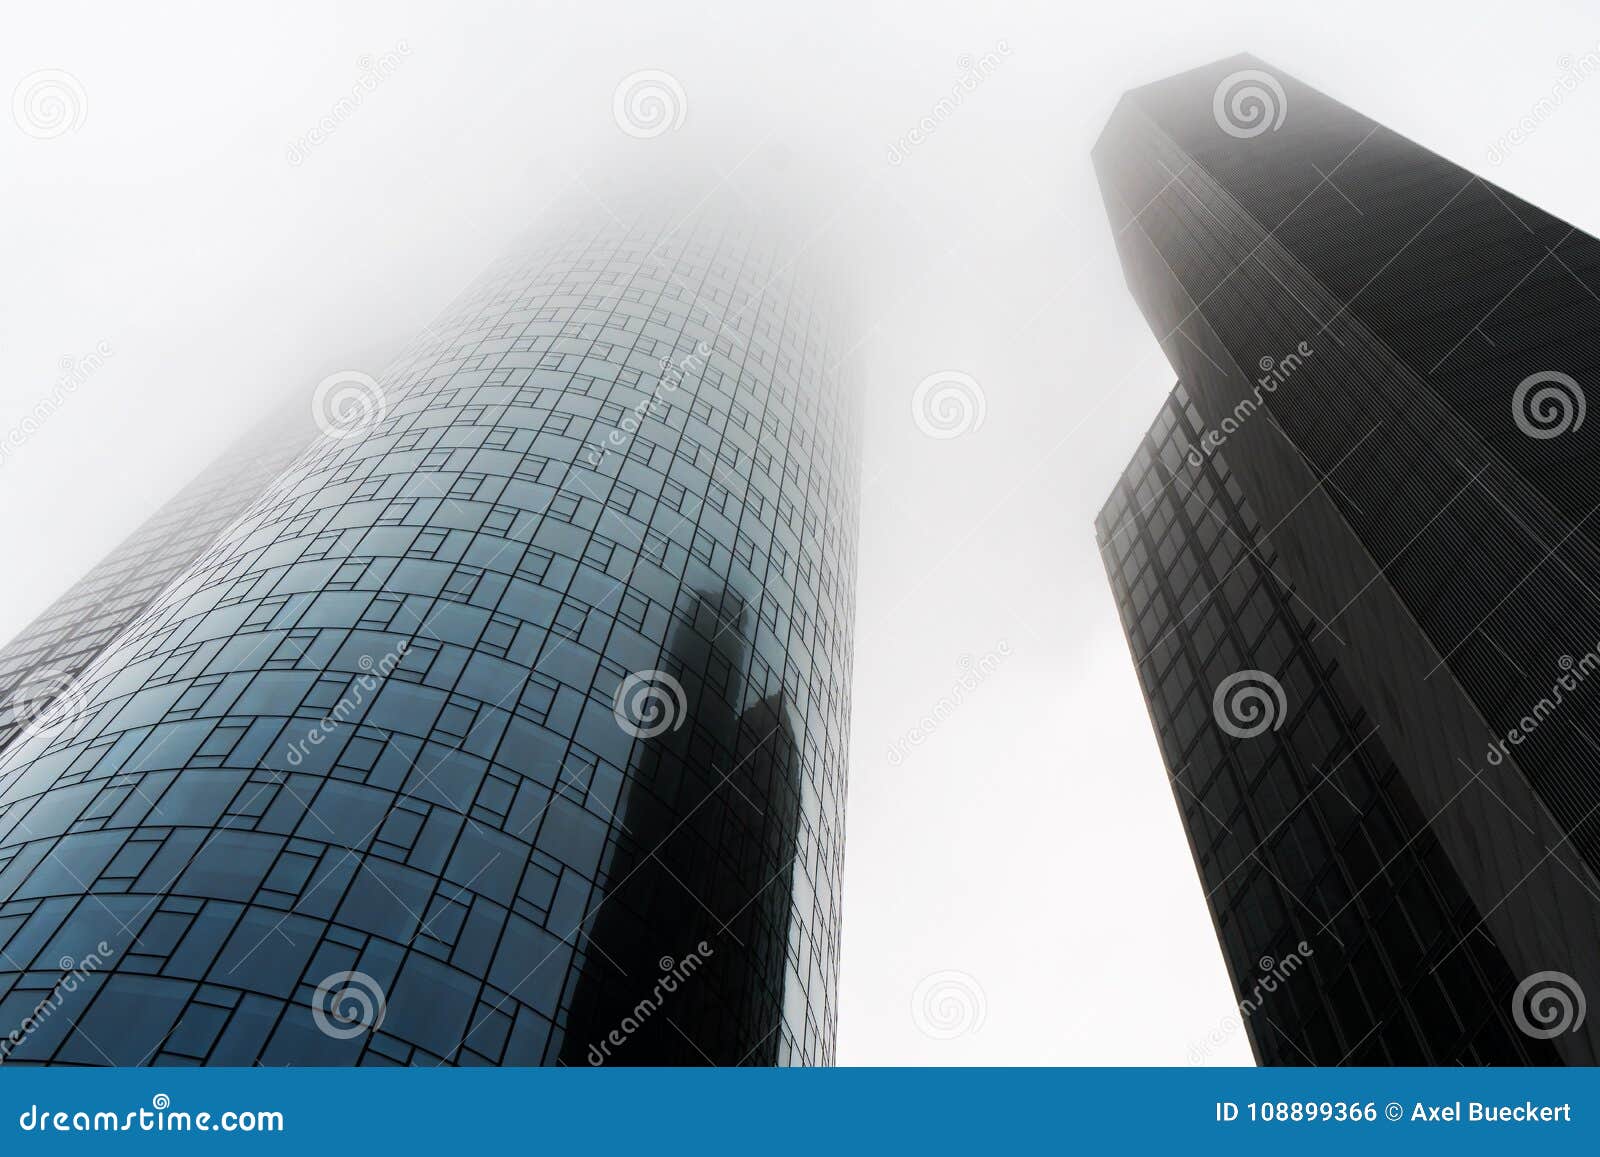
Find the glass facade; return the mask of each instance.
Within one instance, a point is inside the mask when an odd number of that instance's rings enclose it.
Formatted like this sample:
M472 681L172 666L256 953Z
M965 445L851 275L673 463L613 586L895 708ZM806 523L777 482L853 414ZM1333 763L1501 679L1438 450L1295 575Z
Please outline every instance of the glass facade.
M310 440L315 429L302 401L264 421L185 487L0 650L0 751L32 719L46 711L89 662L233 521L241 515Z
M1569 989L1600 994L1600 682L1582 683L1600 664L1600 547L1594 536L1596 424L1581 421L1600 346L1600 243L1261 61L1237 56L1124 95L1093 153L1126 281L1181 378L1199 432L1174 474L1193 485L1219 455L1273 550L1270 570L1310 622L1306 642L1337 669L1450 868L1429 871L1450 911L1468 912L1439 881L1453 871L1478 918L1462 942L1503 957L1507 971L1483 970L1500 1006L1509 1007L1530 978L1555 973ZM1414 1011L1408 970L1386 966L1359 987L1392 986L1429 1055L1480 1060L1495 1050L1463 1045L1446 1020ZM1569 1064L1600 1060L1600 1025L1591 1017L1543 1040ZM1360 882L1372 853L1394 846L1389 832L1370 831L1358 855ZM1339 910L1344 899L1290 889L1315 911ZM1178 701L1153 697L1151 711L1163 725ZM1276 650L1257 666L1282 677Z
M1518 981L1491 935L1475 933L1483 921L1411 793L1376 725L1345 677L1338 646L1278 576L1282 562L1227 465L1225 450L1192 460L1205 427L1182 385L1177 386L1096 522L1100 546L1180 810L1255 1054L1261 1063L1293 1065L1550 1064L1556 1055L1547 1044L1517 1032L1508 1000ZM1259 685L1282 688L1281 713L1256 735L1247 720L1216 709L1216 689L1241 672L1262 672Z
M828 1064L833 1056L857 510L856 399L840 366L835 293L814 261L740 212L709 206L687 214L565 215L485 273L377 383L355 376L315 402L324 433L81 673L65 710L42 716L0 756L0 1020L30 1024L4 1060L72 1064Z

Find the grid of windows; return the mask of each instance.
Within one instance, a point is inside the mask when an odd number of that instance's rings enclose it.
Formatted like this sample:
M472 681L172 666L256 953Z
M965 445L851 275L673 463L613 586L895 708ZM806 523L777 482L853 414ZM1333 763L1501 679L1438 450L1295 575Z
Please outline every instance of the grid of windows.
M9 1059L93 1064L573 1064L604 1063L828 1064L833 1052L857 503L856 410L830 320L836 298L811 266L736 212L706 207L685 218L565 219L491 269L384 375L376 422L323 436L78 681L72 713L22 736L0 759L0 1018L18 1018L61 984L61 960L105 947L107 957ZM374 992L350 1032L328 1004L329 980L355 972ZM641 674L669 690L642 727L618 706Z
M1205 426L1181 384L1174 390L1097 521L1098 538L1238 1000L1261 1002L1243 1018L1258 1059L1270 1064L1551 1064L1552 1049L1516 1031L1509 1012L1514 977L1430 829L1376 727L1344 678L1334 645L1278 574L1280 561L1220 452L1210 455L1198 471L1187 460ZM1223 727L1215 706L1216 688L1237 671L1265 671L1284 689L1283 715L1259 735L1237 736ZM1290 958L1298 969L1264 997L1259 984Z
M265 421L200 474L0 650L0 750L53 701L106 645L210 544L223 529L236 520L309 441L314 430L302 403Z
M1529 436L1539 415L1520 403L1522 383L1545 371L1592 379L1600 327L1600 243L1255 58L1233 57L1125 94L1093 153L1128 285L1158 335L1208 432L1223 435L1232 475L1258 515L1321 645L1331 647L1514 976L1560 971L1589 993L1600 989L1600 772L1600 694L1584 684L1551 709L1552 688L1568 669L1600 655L1600 551L1594 531L1599 426L1574 420L1553 437ZM1229 86L1266 74L1270 118L1254 136L1228 131ZM1591 1020L1554 1039L1563 1061L1600 1061L1600 1026Z

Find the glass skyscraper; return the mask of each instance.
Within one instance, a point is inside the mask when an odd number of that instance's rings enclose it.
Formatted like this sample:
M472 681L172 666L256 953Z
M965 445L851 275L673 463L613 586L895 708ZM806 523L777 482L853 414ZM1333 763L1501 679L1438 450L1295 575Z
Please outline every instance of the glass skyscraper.
M84 667L236 518L240 516L309 441L316 430L303 400L268 418L204 470L0 650L0 749L67 690Z
M1490 938L1474 934L1483 919L1426 820L1373 716L1352 687L1339 648L1283 579L1284 565L1220 450L1195 461L1204 422L1182 385L1173 392L1096 523L1100 545L1234 987L1241 1020L1260 1062L1272 1064L1556 1063L1554 1049L1517 1031L1509 1000L1518 980ZM1221 1040L1191 1041L1191 1060L1204 1061Z
M838 290L817 261L743 211L714 206L558 215L460 297L386 374L330 377L311 407L323 432L152 599L0 755L0 1035L0 1061L71 1064L827 1064L833 1055L857 512L857 401L841 362Z
M1585 1011L1600 982L1600 679L1600 547L1594 526L1596 427L1583 418L1600 359L1600 242L1254 58L1235 57L1124 95L1093 153L1128 284L1182 380L1099 519L1104 555L1253 1046L1266 1063L1594 1063L1600 1056L1600 1027ZM1278 976L1291 950L1297 972Z

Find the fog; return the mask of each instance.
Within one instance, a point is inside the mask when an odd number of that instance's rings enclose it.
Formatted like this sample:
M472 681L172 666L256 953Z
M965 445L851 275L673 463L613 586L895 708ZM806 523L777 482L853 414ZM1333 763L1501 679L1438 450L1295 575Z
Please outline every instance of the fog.
M861 295L850 349L866 391L839 1059L845 1064L1249 1064L1243 1033L1205 1043L1232 1012L1220 955L1097 554L1090 522L1172 382L1172 372L1124 288L1087 152L1123 89L1246 50L1592 232L1600 80L1579 86L1524 142L1489 153L1600 34L1581 4L1546 3L1539 19L1489 3L1419 11L1392 4L687 4L87 4L67 1L9 12L0 75L14 107L0 123L0 432L18 430L45 398L59 401L0 455L0 637L13 634L257 417L337 369L375 371L551 205L644 186L773 198L801 236L838 254ZM907 737L972 669L984 674L930 736ZM956 1033L928 1013L941 992L955 999ZM959 400L952 431L928 399ZM99 351L92 373L67 370Z

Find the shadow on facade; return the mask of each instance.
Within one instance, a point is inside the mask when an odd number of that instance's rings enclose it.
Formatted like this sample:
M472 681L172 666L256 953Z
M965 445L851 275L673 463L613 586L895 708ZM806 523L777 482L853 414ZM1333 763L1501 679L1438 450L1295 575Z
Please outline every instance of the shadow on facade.
M690 1066L773 1065L778 1061L800 807L800 755L781 693L755 700L743 677L747 653L742 630L749 612L736 594L725 590L720 596L698 591L693 625L678 623L667 641L662 667L683 675L690 708L682 726L635 745L635 765L625 785L603 864L604 897L592 911L583 945L588 957L576 983L561 1062L570 1065Z

